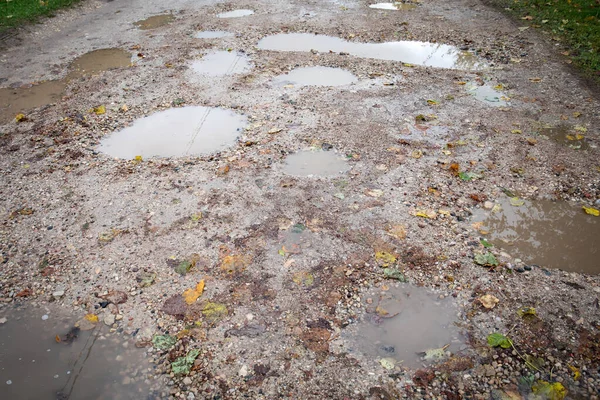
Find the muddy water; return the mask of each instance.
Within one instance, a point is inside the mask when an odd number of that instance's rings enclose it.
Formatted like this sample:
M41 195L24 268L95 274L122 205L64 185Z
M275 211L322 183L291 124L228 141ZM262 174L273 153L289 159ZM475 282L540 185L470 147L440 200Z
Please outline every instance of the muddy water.
M284 173L295 176L304 177L332 177L348 171L350 167L344 157L333 151L302 151L289 155L286 159L283 169Z
M225 109L195 106L190 107L174 108L159 112L144 118L139 119L131 126L110 135L102 140L98 150L111 156L124 159L133 159L137 156L141 156L145 159L155 157L177 157L209 154L223 150L235 144L241 130L247 123L246 117Z
M194 38L201 39L210 39L219 38L230 37L234 36L233 33L228 32L224 31L198 31L194 36Z
M357 78L350 72L344 69L318 66L313 67L296 68L287 74L278 76L273 79L273 83L280 85L285 85L289 84L303 86L341 86L350 84L356 82Z
M239 52L217 51L206 55L201 59L193 62L191 66L194 72L202 75L217 76L222 76L241 73L248 72L251 68L248 58L245 54Z
M528 264L535 264L547 268L558 268L569 271L593 274L600 274L600 248L597 241L600 236L600 218L585 214L580 205L575 205L564 202L554 202L546 200L527 201L521 206L512 206L508 198L504 197L495 202L501 206L501 211L475 210L473 218L474 222L484 221L484 230L489 231L488 239L491 243L504 249L514 257L518 257Z
M265 37L259 41L258 47L265 50L284 51L298 51L307 52L314 50L321 52L344 52L354 56L368 58L403 62L418 65L442 68L471 69L480 69L486 66L470 53L462 51L453 46L423 42L402 41L398 42L374 43L365 43L349 42L340 38L322 35L316 35L305 33L290 33L288 34L278 34Z
M143 20L138 21L134 22L135 26L142 30L146 30L158 28L167 25L172 22L176 18L171 14L166 14L162 15L158 15L152 16Z
M397 287L391 287L388 291L373 290L362 299L368 310L356 325L350 325L346 332L342 333L350 353L360 353L369 359L392 359L395 364L415 368L434 360L424 360L424 355L419 353L448 346L445 350L455 353L463 347L463 339L456 324L458 311L448 299L440 300L437 296L426 289L412 286L408 284L401 284ZM372 303L367 305L367 299L371 299Z
M6 322L0 325L0 388L1 397L5 399L34 399L38 400L73 399L120 399L147 398L150 387L144 381L149 364L145 358L143 350L136 348L133 343L108 333L108 327L100 324L90 331L73 332L75 318L52 309L14 308L0 310L0 318L7 318ZM58 335L61 340L59 344L54 337Z
M468 92L477 99L477 100L489 105L498 107L503 106L507 106L508 104L505 97L502 92L499 91L488 85L481 85L481 86L473 84L467 87Z
M412 4L407 4L400 2L396 2L392 3L378 3L369 5L369 7L373 9L390 10L403 10L401 11L411 10L416 8L416 5Z
M576 150L585 150L589 149L589 144L585 137L585 133L575 130L575 128L565 124L553 127L545 128L540 131L541 134L546 136L552 140Z
M72 61L69 67L69 72L66 77L60 80L44 82L27 87L11 88L0 88L0 122L8 122L17 114L31 109L60 101L63 92L71 80L79 78L85 75L92 75L115 68L126 67L130 65L131 54L123 49L115 48L108 48L88 52Z
M216 16L219 18L235 18L247 16L254 14L254 10L244 9L237 9L239 10L235 10L228 12L221 13Z

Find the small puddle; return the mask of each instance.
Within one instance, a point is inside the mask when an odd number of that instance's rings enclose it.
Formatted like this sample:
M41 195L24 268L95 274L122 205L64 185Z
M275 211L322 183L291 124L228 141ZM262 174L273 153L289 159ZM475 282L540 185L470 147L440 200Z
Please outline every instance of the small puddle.
M378 3L369 5L369 7L373 9L390 10L403 10L401 11L411 10L416 8L416 4L407 4L400 2L394 2L392 3Z
M221 13L216 16L219 18L235 18L247 16L254 14L254 10L244 9L237 9L239 10L235 10L228 12Z
M499 107L508 105L506 98L501 92L488 85L484 85L470 84L467 88L468 92L477 99L477 100L489 105Z
M233 33L228 32L224 31L198 31L194 36L194 38L201 39L211 39L229 37L234 37Z
M287 156L283 170L285 174L302 177L332 177L348 171L350 167L348 163L344 157L333 151L315 151L305 150Z
M200 59L193 62L191 66L194 72L203 75L218 76L222 76L234 74L238 74L248 72L251 68L248 57L243 53L240 52L219 51L207 54Z
M317 35L306 33L290 33L286 34L278 34L265 37L258 42L258 48L266 50L308 52L315 50L321 52L342 52L359 57L392 61L398 61L411 64L441 68L474 69L481 69L486 65L479 61L475 55L465 51L461 51L454 46L423 42L404 41L379 43L367 43L349 42L340 38L322 35Z
M585 137L584 132L578 131L573 127L565 124L541 129L540 134L546 136L557 143L565 145L576 150L585 150L589 149L589 144Z
M313 67L309 67L297 68L291 71L287 74L277 76L273 79L273 83L280 85L287 85L289 84L303 86L339 86L348 85L357 81L357 78L349 71L339 68L335 68L320 66Z
M112 69L129 66L131 62L131 55L128 51L117 48L108 48L91 51L73 60L69 66L69 72L66 77L60 80L42 82L31 86L15 88L0 88L0 121L9 121L19 113L34 108L57 102L59 101L63 92L71 80L79 78L86 75L91 75Z
M525 201L522 206L511 205L509 198L505 197L495 200L501 209L496 208L491 210L475 209L472 222L483 222L483 229L489 232L489 242L503 248L514 257L518 257L528 264L533 263L546 268L558 268L568 271L592 274L600 273L598 238L600 237L600 218L586 214L580 206L575 206L566 202L555 202L547 200Z
M134 343L108 332L109 328L100 321L93 330L84 331L74 328L75 319L59 312L33 308L14 308L0 310L0 317L6 318L6 322L0 325L0 383L4 399L118 399L147 398L150 388L143 382L150 364L144 357L144 351L135 347ZM57 342L57 335L61 341Z
M152 16L143 20L137 21L133 24L138 28L142 30L146 30L158 28L170 24L175 19L174 15L170 14L165 14L159 15Z
M111 156L123 159L133 159L137 156L141 156L145 159L155 157L175 157L203 155L221 151L235 144L241 130L247 123L246 117L225 109L195 106L164 110L137 120L131 126L110 135L102 140L98 150Z
M457 310L449 299L440 300L437 296L425 289L401 283L398 287L391 287L388 291L374 290L363 298L363 302L366 306L366 312L358 323L351 325L342 334L350 353L361 353L366 357L379 360L386 359L392 364L413 368L445 358L445 352L457 353L464 345L463 338L455 322L457 318ZM425 358L424 352L433 349L442 349L429 356ZM366 303L370 297L372 304Z

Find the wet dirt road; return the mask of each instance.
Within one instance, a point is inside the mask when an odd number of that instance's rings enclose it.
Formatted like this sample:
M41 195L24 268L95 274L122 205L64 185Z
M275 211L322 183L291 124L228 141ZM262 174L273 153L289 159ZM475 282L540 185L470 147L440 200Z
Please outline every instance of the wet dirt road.
M596 260L600 224L599 99L561 59L560 47L533 27L506 19L498 10L478 1L426 1L398 6L365 1L204 2L200 1L90 1L9 38L0 49L0 263L0 323L2 344L18 331L14 305L55 306L93 333L135 344L151 367L136 371L121 365L120 378L94 377L116 391L135 372L135 390L151 398L332 398L336 399L441 398L597 398L600 385L600 265ZM28 398L26 375L7 377L13 398ZM65 396L49 383L46 398ZM57 358L54 369L69 370L68 362ZM75 390L70 398L86 398Z

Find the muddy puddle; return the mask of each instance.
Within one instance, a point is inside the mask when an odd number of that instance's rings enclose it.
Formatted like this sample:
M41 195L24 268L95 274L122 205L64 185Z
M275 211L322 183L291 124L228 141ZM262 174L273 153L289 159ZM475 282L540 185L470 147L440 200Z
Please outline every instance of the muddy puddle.
M218 14L217 17L220 18L237 18L247 16L254 14L254 10L244 9L237 9L239 10L235 10Z
M504 197L495 201L496 206L491 210L476 209L472 219L473 223L483 222L482 226L474 225L481 231L490 233L484 236L494 245L502 248L513 257L522 259L527 266L533 264L545 268L557 268L568 271L592 274L600 273L598 238L600 237L600 218L586 214L580 205L576 205L565 202L555 202L547 200L530 201L526 200L513 201L514 204L523 204L518 206L511 204L510 198Z
M105 71L116 68L126 67L130 65L131 54L123 49L115 48L108 48L88 52L72 61L69 67L69 71L66 77L60 80L48 81L17 88L0 88L0 122L8 122L19 113L38 107L58 102L70 81L88 75L93 75Z
M143 20L137 21L133 23L138 29L145 30L155 29L169 24L175 20L174 15L170 14L165 14L159 15L152 16Z
M0 310L0 317L4 323L0 324L0 380L2 399L37 399L41 400L72 399L119 399L148 398L150 382L145 380L150 365L144 356L144 351L135 347L134 343L109 332L109 328L100 322L92 330L86 331L74 329L76 317L54 310L19 307L11 307Z
M340 38L322 35L317 35L306 33L291 33L287 34L278 34L265 37L258 42L258 48L266 50L307 52L314 50L321 52L342 52L359 57L392 61L398 61L410 64L440 68L450 68L470 70L484 68L485 64L479 61L473 54L460 50L453 46L433 43L408 41L377 43L367 43L349 42Z
M164 110L137 120L130 126L103 139L100 144L98 150L111 156L123 159L133 159L137 156L141 156L145 159L155 157L174 157L204 155L220 151L234 145L242 129L247 123L246 117L225 109L195 106Z
M491 86L486 84L482 85L472 84L468 84L467 89L468 93L472 95L472 96L479 101L489 105L498 107L505 106L509 105L507 96L506 98L503 93Z
M369 5L369 8L375 9L386 10L390 10L403 11L412 10L416 8L416 4L407 4L400 2L394 2L392 3L378 3Z
M348 85L357 81L357 78L349 71L339 68L335 68L320 66L316 66L312 67L307 67L297 68L291 71L287 74L277 76L273 79L273 83L277 85L317 86L339 86Z
M351 167L343 156L333 151L317 151L307 150L291 154L286 158L283 170L285 174L301 177L332 177L348 171Z
M386 292L376 288L364 295L362 301L366 308L366 312L358 322L349 326L342 335L348 351L377 361L388 370L403 366L413 368L448 358L448 352L455 354L464 348L464 339L455 323L458 319L458 310L449 299L441 299L426 289L400 283L397 287L391 286Z
M557 125L559 126L543 128L539 133L558 143L569 147L575 150L586 150L590 147L585 136L585 132L578 130L574 127L567 125Z
M195 34L194 33L194 38L201 39L212 39L230 37L234 37L233 33L228 32L224 31L200 31Z
M217 76L221 76L244 73L249 71L252 68L248 58L244 53L231 51L218 51L207 54L200 59L193 62L191 65L192 70L196 73L202 75Z

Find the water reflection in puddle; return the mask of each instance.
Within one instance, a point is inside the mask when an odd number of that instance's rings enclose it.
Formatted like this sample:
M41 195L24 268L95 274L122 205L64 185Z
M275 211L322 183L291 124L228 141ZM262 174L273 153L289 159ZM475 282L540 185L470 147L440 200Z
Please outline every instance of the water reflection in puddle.
M235 10L228 12L221 13L216 16L219 18L235 18L247 16L254 14L254 10L244 9L237 9L239 10Z
M234 36L233 33L228 32L224 31L198 31L194 36L194 38L201 39L210 39L219 38L230 37Z
M484 85L470 84L467 88L468 92L477 99L477 100L489 105L499 107L508 105L507 98L499 91L488 85Z
M6 318L6 322L0 325L0 383L4 399L118 399L147 398L150 385L143 383L149 366L142 349L137 349L134 344L108 332L108 327L100 322L93 330L83 331L74 329L74 318L55 310L51 311L20 307L0 310L0 317ZM56 342L57 335L61 342ZM47 319L42 319L44 313Z
M400 2L395 2L391 3L378 3L369 5L369 7L373 9L390 10L411 10L416 8L416 5L412 4L407 4Z
M540 133L545 136L556 142L567 146L576 150L586 150L590 147L583 132L577 130L573 127L565 124L541 129Z
M177 108L165 110L135 121L133 125L118 132L112 134L102 140L98 150L114 157L125 159L134 159L137 155L144 158L159 157L175 157L199 155L204 155L220 151L235 144L241 130L247 123L246 117L225 109L196 106Z
M298 51L307 52L314 50L321 52L343 52L360 57L402 62L425 66L430 66L440 68L479 69L486 66L470 53L459 50L453 46L423 42L402 41L398 42L374 43L365 43L349 42L336 37L303 33L290 33L288 34L278 34L265 37L258 42L258 47L265 50L284 51Z
M547 200L526 201L520 206L511 205L509 198L504 197L495 201L499 206L490 211L478 209L474 213L473 222L483 222L483 229L489 232L489 242L506 249L513 257L521 258L525 263L534 263L543 267L558 268L569 271L593 274L600 273L598 238L600 237L600 218L585 214L581 207L564 202L555 202Z
M0 88L0 121L8 121L13 118L20 112L59 101L63 92L70 81L86 75L91 75L116 68L125 67L130 66L131 54L123 49L115 48L109 48L90 51L72 61L69 67L69 72L66 77L60 80L42 82L31 86L15 88Z
M217 51L203 56L202 59L194 61L191 66L194 72L202 75L221 76L248 72L251 68L248 58L244 53L239 52Z
M166 14L162 15L158 15L152 16L143 20L137 21L133 24L138 28L142 30L146 30L153 29L167 25L172 22L176 18L171 14Z
M295 176L304 177L332 177L348 171L350 167L344 157L333 151L302 151L289 155L286 159L283 169L284 173Z
M290 84L302 86L338 86L347 85L356 82L357 78L350 72L344 69L318 66L310 67L296 68L287 74L278 76L273 79L273 83L281 85L285 85Z
M459 328L455 325L457 310L448 299L441 300L424 288L415 287L408 284L401 284L397 287L393 287L386 291L375 290L364 297L363 302L370 298L372 303L366 305L366 312L357 324L349 326L342 336L350 353L361 353L370 359L391 359L393 364L401 365L413 368L418 367L422 364L440 360L436 357L424 359L424 355L418 354L428 350L445 348L439 356L448 351L454 353L460 350L463 343Z

